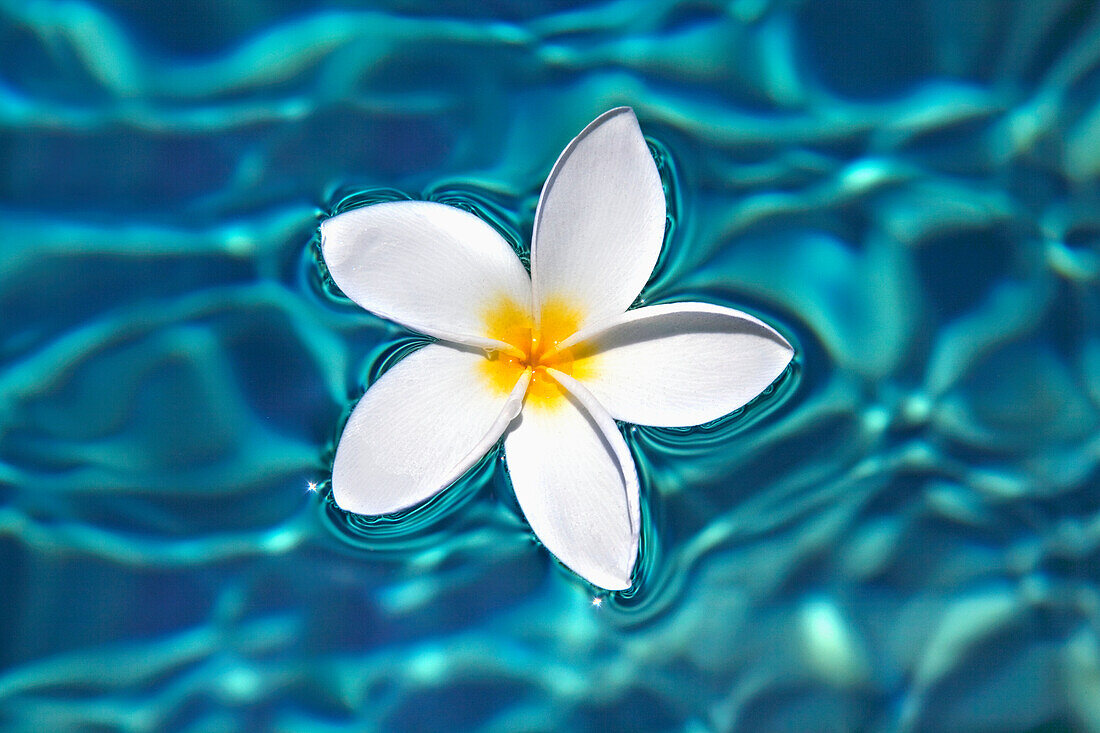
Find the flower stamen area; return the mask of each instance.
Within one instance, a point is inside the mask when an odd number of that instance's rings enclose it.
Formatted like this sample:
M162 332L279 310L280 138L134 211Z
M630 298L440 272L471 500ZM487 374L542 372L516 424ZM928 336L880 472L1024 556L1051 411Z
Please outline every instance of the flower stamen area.
M537 327L527 310L506 299L502 299L486 312L487 335L511 345L513 349L489 351L483 369L489 383L494 389L506 394L510 393L525 370L533 370L532 378L526 394L526 404L534 406L552 406L564 396L563 388L545 371L551 368L570 375L574 373L574 357L569 349L557 349L558 345L576 331L580 322L579 313L564 301L556 300L545 303Z

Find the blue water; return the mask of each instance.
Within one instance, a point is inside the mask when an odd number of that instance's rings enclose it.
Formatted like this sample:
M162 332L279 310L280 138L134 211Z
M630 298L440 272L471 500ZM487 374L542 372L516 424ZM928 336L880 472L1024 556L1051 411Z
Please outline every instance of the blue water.
M1100 6L1088 0L666 0L374 3L0 0L0 729L15 731L1100 731ZM524 251L540 186L562 146L601 111L631 104L662 163L673 227L646 301L701 299L747 309L775 324L799 350L793 368L747 410L697 431L626 429L643 480L644 528L640 586L593 607L594 590L555 563L524 524L495 453L426 507L386 521L349 517L331 505L327 480L339 428L369 383L419 341L344 300L325 278L315 236L322 217L361 202L414 196L463 205L489 219Z

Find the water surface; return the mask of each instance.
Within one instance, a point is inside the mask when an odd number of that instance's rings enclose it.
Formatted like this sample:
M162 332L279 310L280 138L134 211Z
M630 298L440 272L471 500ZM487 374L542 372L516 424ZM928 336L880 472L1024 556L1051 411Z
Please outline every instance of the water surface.
M0 728L16 731L544 731L975 731L1100 730L1100 7L1086 0L614 2L172 2L0 0L0 625ZM692 432L626 427L643 482L645 532L640 586L593 607L594 590L557 565L526 528L495 453L427 506L398 519L347 517L326 498L333 449L350 408L380 373L420 341L350 304L326 282L315 244L321 218L366 201L416 197L464 206L486 217L524 252L540 187L560 149L597 114L621 104L634 106L670 186L671 238L644 296L647 302L700 299L746 309L776 325L799 350L796 362L767 395L739 414Z

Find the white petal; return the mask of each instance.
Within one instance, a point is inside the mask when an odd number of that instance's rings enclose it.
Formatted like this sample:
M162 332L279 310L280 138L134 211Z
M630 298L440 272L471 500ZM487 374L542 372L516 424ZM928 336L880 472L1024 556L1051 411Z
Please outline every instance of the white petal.
M457 479L492 447L519 412L529 376L526 371L511 393L494 386L484 371L485 355L475 350L438 343L428 345L403 359L371 386L355 408L344 429L335 456L332 483L334 500L344 510L370 515L391 513L417 505Z
M535 218L531 267L536 305L540 313L546 304L558 304L574 311L581 327L624 312L633 302L649 278L661 250L665 228L665 197L658 172L632 109L624 107L611 110L593 121L561 154L543 188Z
M637 424L666 427L692 426L713 420L741 407L769 386L785 369L795 353L789 343L771 327L741 311L703 303L672 303L638 308L562 342L575 358L571 369L615 419Z
M505 439L505 451L510 477L519 504L536 536L562 563L590 582L608 590L628 589L638 549L640 520L637 473L629 450L615 423L584 388L568 376L549 370L562 386L561 394L550 405L526 403L519 419L513 423Z
M433 202L401 201L381 203L351 210L324 221L321 226L323 256L333 280L347 296L367 310L419 332L443 339L478 346L495 346L499 343L488 336L487 318L504 300L530 313L530 281L524 267L504 238L486 222L463 210Z

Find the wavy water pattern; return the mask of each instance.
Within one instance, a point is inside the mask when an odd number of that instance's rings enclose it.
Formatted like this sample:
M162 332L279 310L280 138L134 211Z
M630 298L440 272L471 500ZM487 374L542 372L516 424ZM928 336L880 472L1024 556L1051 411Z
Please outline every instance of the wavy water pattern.
M1100 731L1100 8L1090 0L700 0L353 2L0 0L0 629L0 729L15 731L673 731ZM330 504L328 478L339 429L369 384L422 340L353 306L329 280L318 252L317 224L329 214L376 201L418 197L464 207L489 220L524 256L539 190L561 147L603 110L633 105L659 162L669 198L669 239L643 301L709 300L760 314L797 345L798 361L756 404L712 424L684 432L623 426L643 481L643 551L633 592L597 594L539 548L517 507L497 450L436 499L395 518L351 517Z

